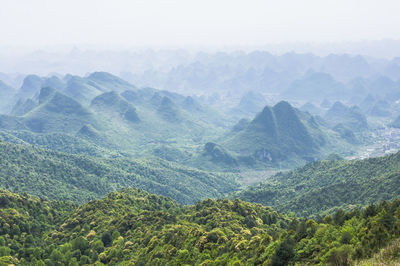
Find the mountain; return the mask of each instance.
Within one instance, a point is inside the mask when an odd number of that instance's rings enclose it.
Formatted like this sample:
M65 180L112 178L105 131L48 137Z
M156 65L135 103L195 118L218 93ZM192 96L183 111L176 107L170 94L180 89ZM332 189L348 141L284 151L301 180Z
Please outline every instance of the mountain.
M35 75L29 75L24 78L23 83L21 87L18 91L17 98L31 98L37 94L40 90L42 88L43 82L43 81L39 76Z
M318 124L313 117L303 113L294 108L288 103L283 101L278 103L273 107L266 106L249 124L244 126L242 130L235 132L222 143L227 148L242 155L251 155L261 161L274 163L290 159L294 156L307 160L308 158L317 156L319 150L325 143L325 137Z
M174 93L148 88L134 90L126 90L121 93L114 91L100 91L107 88L98 89L89 84L88 78L83 78L68 76L63 79L67 84L65 88L59 90L49 87L44 87L32 98L25 100L20 99L15 105L10 115L0 115L0 132L5 138L17 143L28 143L63 152L69 152L81 154L85 151L90 155L97 156L103 152L106 157L117 155L149 157L155 156L194 166L189 162L192 154L197 148L214 139L218 135L222 135L227 123L231 123L221 113L199 103L192 98ZM68 89L72 79L94 90L88 93L84 90L77 89L80 94L74 96ZM166 154L166 150L178 151L179 157ZM129 87L126 82L121 82L121 90ZM96 84L104 81L97 76ZM55 136L59 137L60 141L55 141ZM156 151L160 149L165 150L161 153ZM90 102L86 101L93 96ZM81 149L77 143L82 144Z
M95 97L104 92L95 87L91 84L84 78L76 76L68 76L68 75L63 79L66 80L66 85L62 92L67 95L75 99L84 104L88 104Z
M24 194L15 194L0 189L0 218L4 225L0 229L0 263L5 264L35 264L84 265L88 264L177 265L241 265L245 264L284 265L304 264L311 265L347 265L356 264L372 257L377 263L391 257L391 263L400 259L397 252L398 234L397 226L400 222L397 211L400 205L400 200L373 205L361 210L357 209L350 212L338 211L332 216L327 216L317 222L312 220L304 220L281 214L270 208L237 200L216 200L208 199L189 206L182 206L168 198L151 194L137 189L124 189L110 194L99 200L95 200L80 206L76 206L67 202L49 201ZM379 251L384 247L386 255Z
M364 112L362 113L375 117L387 117L391 116L392 111L391 109L391 105L388 101L384 100L381 100L377 97L375 97L370 94L368 94L366 98L359 104L360 109Z
M39 99L40 105L23 116L24 124L34 132L42 133L43 132L77 132L84 124L91 124L95 125L96 123L92 113L78 102L71 98L51 88L43 88L40 92Z
M337 124L331 129L334 131L338 133L339 133L340 137L348 142L352 144L358 144L359 142L354 132L349 128L348 127L341 123Z
M21 99L14 105L10 113L10 115L15 116L22 116L24 115L35 108L36 106L37 108L38 103L31 99L26 99L25 101Z
M15 91L13 88L2 81L0 79L0 100L1 98L0 105L0 113L7 113L12 105L12 99L15 93Z
M186 110L193 113L199 112L203 112L204 110L203 106L192 97L191 96L187 96L183 102L181 103L181 107Z
M368 113L371 109L371 107L375 104L377 100L376 99L373 95L369 94L368 94L359 105L359 106L364 113Z
M87 78L92 86L99 88L103 91L113 91L122 92L128 90L135 90L136 88L135 86L124 80L116 76L106 72L92 72Z
M341 99L346 96L346 89L345 85L337 81L330 75L325 73L319 72L309 72L301 79L293 81L289 88L281 94L282 97L290 99L300 99L310 101L320 101L326 98L333 100Z
M330 108L332 105L330 101L328 99L324 98L325 99L321 102L320 107L323 108Z
M267 103L265 99L262 94L256 92L250 91L249 91L242 96L239 103L232 111L240 115L252 115L252 116L258 113Z
M161 99L161 101L157 109L157 112L162 119L169 122L174 123L178 123L182 121L182 117L181 117L179 108L176 105L171 99L165 96Z
M25 192L50 199L69 200L76 202L83 202L100 197L111 191L121 187L139 187L155 193L171 197L182 203L193 203L204 198L221 196L238 188L235 175L211 173L181 166L158 159L148 160L134 160L122 157L111 159L68 154L51 151L28 145L19 145L10 143L0 142L0 187L14 191Z
M385 200L392 200L400 196L400 152L389 156L360 160L351 160L325 161L313 162L301 168L285 173L280 173L266 180L265 182L240 192L237 196L243 200L261 203L268 206L272 206L278 210L286 212L292 211L301 216L317 216L326 213L331 213L339 208L350 209L356 206L363 206Z
M386 100L392 102L397 100L400 99L399 84L389 78L385 76L380 76L371 82L370 86L370 90L373 94L378 95L382 97Z
M140 122L140 119L137 114L135 107L122 98L121 96L114 91L110 91L112 92L107 92L100 95L94 98L91 102L91 108L99 112L110 112L118 114L119 116L127 121L135 123Z
M383 100L379 100L373 105L369 112L369 115L377 117L390 117L391 115L391 107L389 103L387 101Z
M343 104L339 101L338 101L333 104L333 106L325 113L324 118L327 122L333 126L335 126L340 123L356 131L360 131L368 129L368 123L366 118L358 107L354 106L352 107L348 107Z
M0 129L9 130L29 130L38 133L51 133L58 132L75 134L81 127L87 124L98 125L91 111L81 105L80 103L52 88L46 87L40 90L40 94L37 96L38 102L33 100L19 101L15 106L12 112L13 116L2 116L0 119Z
M400 128L400 116L397 117L397 118L392 121L389 125L389 126L397 128Z
M308 112L312 115L321 115L322 111L322 109L316 106L310 102L307 102L299 108L301 111Z

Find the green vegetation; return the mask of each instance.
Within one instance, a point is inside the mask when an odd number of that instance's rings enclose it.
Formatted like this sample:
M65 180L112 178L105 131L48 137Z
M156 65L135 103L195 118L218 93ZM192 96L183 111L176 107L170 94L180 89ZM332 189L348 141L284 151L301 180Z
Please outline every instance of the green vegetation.
M340 102L335 102L333 106L328 110L324 117L328 123L334 126L338 124L342 124L347 127L356 131L360 131L368 129L368 125L366 117L362 113L360 109L357 106L349 107L346 106Z
M50 133L38 134L28 131L0 131L0 141L8 142L18 144L29 144L55 151L74 154L80 154L99 157L114 157L119 155L120 153L99 146L93 143L93 138L96 138L95 133L95 129L89 125L90 126L83 126L76 136L62 133ZM107 142L103 144L106 146Z
M121 264L148 265L286 265L299 264L346 265L381 260L388 256L392 256L391 261L399 259L398 244L400 224L400 200L371 205L364 209L356 209L350 212L339 210L332 216L327 216L317 222L283 215L270 208L237 200L206 200L190 206L182 206L168 198L153 195L137 189L124 189L119 192L112 192L102 199L93 201L78 207L66 202L53 202L0 190L0 263L48 265Z
M139 122L140 120L136 112L136 109L129 103L120 96L116 92L112 91L113 92L107 92L100 95L94 98L91 103L91 107L100 112L104 111L105 112L110 111L108 112L113 112L131 122Z
M272 206L280 211L297 213L296 215L305 217L321 215L321 214L334 212L337 208L349 209L359 206L363 206L383 200L392 200L400 196L400 152L389 156L360 160L353 160L349 161L341 160L322 161L310 163L303 167L287 173L279 173L260 184L256 185L238 193L236 196L247 201L261 203L268 206Z
M28 145L22 145L0 142L0 187L13 191L23 192L51 199L68 200L76 202L83 202L100 197L111 191L123 187L138 187L154 193L171 197L181 203L188 204L209 197L220 197L225 194L234 191L238 186L235 175L210 173L181 166L162 160L134 160L126 158L98 158L80 155L73 155L51 151Z
M303 113L295 109L288 102L281 102L272 107L266 106L251 122L247 123L246 120L242 120L236 125L228 138L222 142L223 146L230 150L242 155L249 156L268 165L275 165L280 162L297 160L302 161L308 161L320 156L320 150L327 142L325 133L320 129L321 126L308 114Z
M16 137L13 142L20 141L61 152L109 157L118 155L131 156L150 159L157 157L187 166L209 171L238 171L242 168L264 170L269 167L277 167L292 168L323 157L332 152L340 153L351 150L353 144L357 144L352 133L339 127L334 131L325 127L323 122L309 114L299 111L286 102L281 102L272 107L266 107L263 95L253 92L246 93L237 107L213 108L195 98L152 88L138 88L123 80L106 72L95 72L86 77L67 75L62 79L56 77L44 78L28 75L22 87L16 95L14 107L9 115L0 115L0 128L3 134L13 135L3 139L8 140ZM205 148L207 143L215 143L217 148L210 150ZM252 117L259 112L252 121L242 117ZM61 141L55 140L57 134Z

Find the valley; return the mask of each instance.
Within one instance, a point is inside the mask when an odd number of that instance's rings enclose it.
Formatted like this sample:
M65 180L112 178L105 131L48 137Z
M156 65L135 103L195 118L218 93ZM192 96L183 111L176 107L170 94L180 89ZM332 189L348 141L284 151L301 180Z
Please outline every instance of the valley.
M248 47L223 50L161 49L94 50L90 47L85 50L73 49L67 53L45 49L14 58L4 73L0 71L0 265L74 266L79 265L195 265L207 266L228 265L338 265L398 265L400 261L400 57L377 57L356 53L308 53L292 51L278 53ZM97 3L84 14L89 16L98 8Z

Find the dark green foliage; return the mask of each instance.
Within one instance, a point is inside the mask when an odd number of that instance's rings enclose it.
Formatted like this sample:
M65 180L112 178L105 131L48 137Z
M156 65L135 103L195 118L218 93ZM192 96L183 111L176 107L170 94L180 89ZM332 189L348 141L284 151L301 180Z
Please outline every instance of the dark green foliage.
M281 211L292 211L301 216L316 216L325 213L332 213L339 207L349 209L358 206L364 206L382 200L391 200L400 196L400 153L383 157L360 160L347 161L343 160L334 160L314 162L296 170L285 173L280 173L270 178L263 183L247 189L237 195L244 200L261 203L276 208Z
M205 144L204 149L204 156L210 156L212 161L216 163L222 163L227 165L236 166L238 165L236 159L220 146L214 143L210 142L209 142Z
M100 197L111 191L121 187L139 187L158 194L169 196L182 203L193 203L203 198L210 197L219 197L234 190L238 187L235 175L210 173L180 166L173 163L160 160L132 160L125 158L106 159L77 155L72 155L44 150L36 147L0 142L0 187L15 191L25 192L50 199L58 199L82 202Z
M101 236L101 241L102 241L105 247L107 247L112 244L112 242L113 240L111 235L110 232L106 231L108 232L103 233L102 238Z
M281 243L276 251L276 252L272 258L271 265L276 266L281 266L288 265L289 261L294 257L294 253L293 249L295 244L294 240L289 237L290 238L287 238Z

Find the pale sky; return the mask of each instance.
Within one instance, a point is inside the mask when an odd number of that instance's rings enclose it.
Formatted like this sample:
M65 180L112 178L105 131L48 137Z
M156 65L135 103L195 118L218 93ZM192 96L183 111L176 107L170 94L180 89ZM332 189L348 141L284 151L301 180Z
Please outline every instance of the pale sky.
M0 0L0 45L25 45L40 46L72 44L160 46L209 45L261 45L271 43L294 42L328 42L391 39L400 39L400 0L357 0L276 0L272 1L250 0L242 1L232 0L64 0Z

